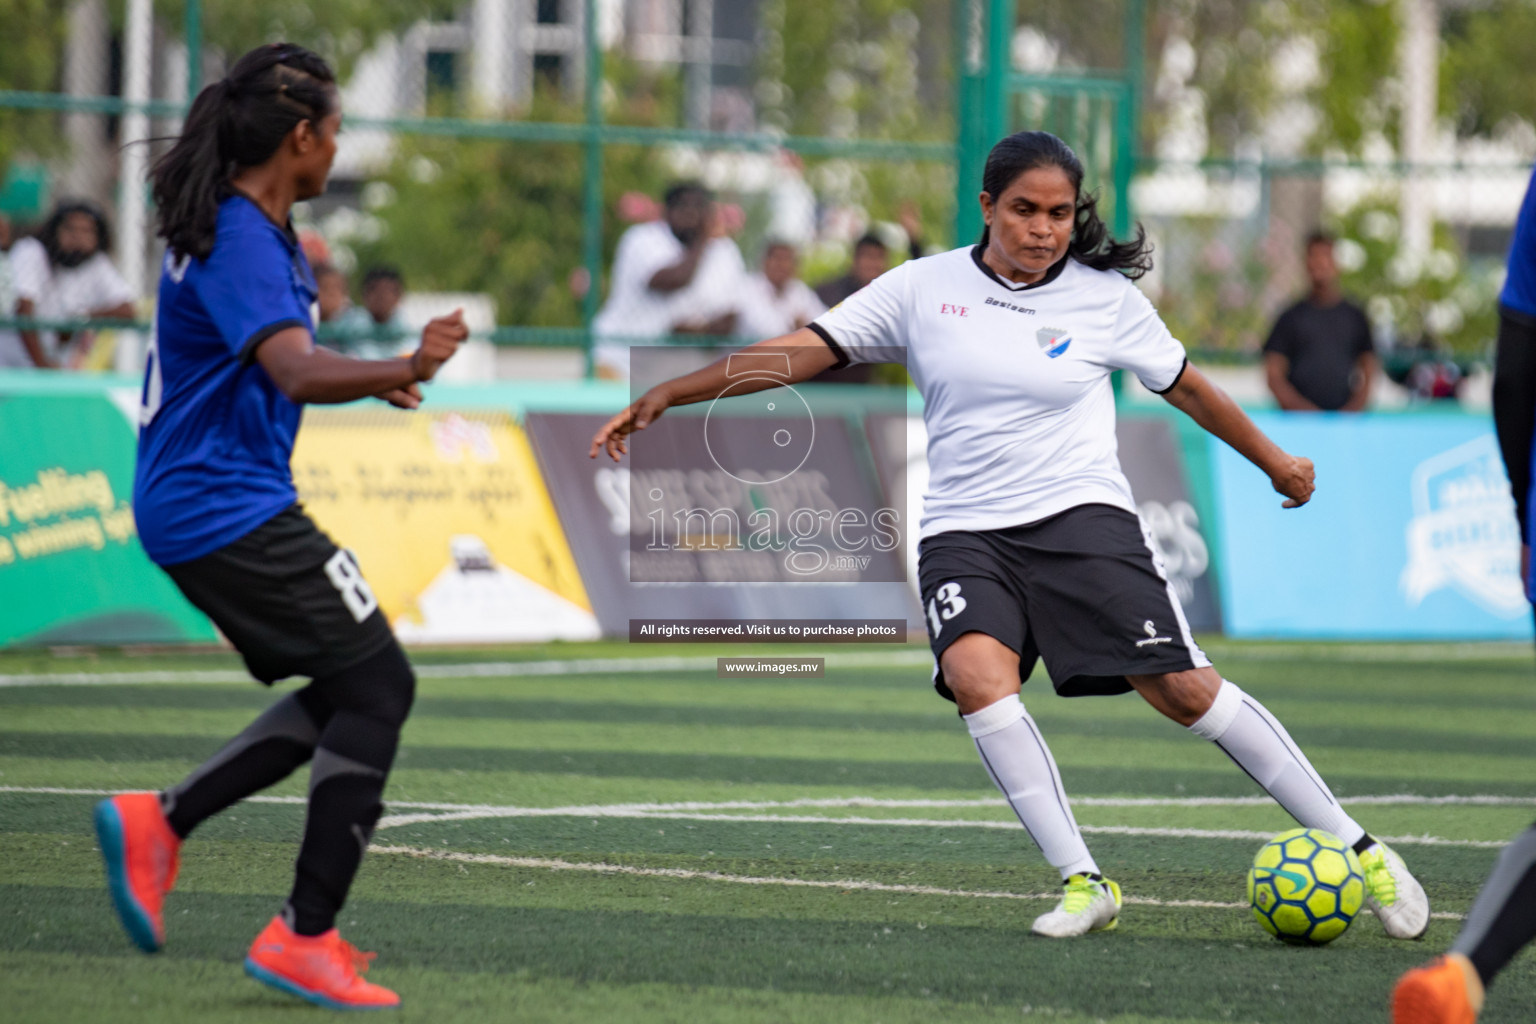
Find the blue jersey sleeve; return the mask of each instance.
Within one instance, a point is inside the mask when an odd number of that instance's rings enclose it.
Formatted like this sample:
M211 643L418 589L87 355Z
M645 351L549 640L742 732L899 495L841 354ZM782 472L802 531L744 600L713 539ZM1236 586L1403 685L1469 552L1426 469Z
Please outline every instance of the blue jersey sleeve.
M1536 318L1536 173L1532 175L1516 223L1508 259L1507 274L1500 296L1501 304L1529 318Z
M196 293L230 351L243 362L251 360L259 343L278 332L296 325L313 330L303 285L308 270L299 263L304 257L298 252L291 253L273 231L241 227L231 231L221 230L213 251L195 279Z

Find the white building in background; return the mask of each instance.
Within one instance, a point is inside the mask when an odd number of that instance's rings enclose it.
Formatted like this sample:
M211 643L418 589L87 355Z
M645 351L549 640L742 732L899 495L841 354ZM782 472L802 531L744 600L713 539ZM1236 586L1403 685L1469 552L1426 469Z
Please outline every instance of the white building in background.
M464 101L469 116L494 118L526 108L540 79L556 84L571 101L581 97L586 75L585 0L472 0L453 21L419 22L401 34L384 37L359 60L343 91L345 107L353 117L384 119L425 117L433 108L435 96L450 94ZM598 0L596 31L601 47L641 62L684 66L686 128L736 131L755 129L749 77L753 62L758 0ZM386 132L359 130L344 135L335 172L342 177L362 177L381 166L392 155L391 140Z
M1311 207L1310 219L1349 211L1368 198L1400 193L1405 247L1427 250L1429 226L1436 221L1464 231L1473 253L1501 256L1530 177L1531 130L1529 125L1498 138L1458 138L1448 123L1436 123L1433 104L1424 98L1425 88L1432 99L1434 76L1404 69L1400 76L1413 83L1417 102L1399 116L1405 147L1400 153L1383 134L1366 139L1356 165L1331 167L1301 189L1300 207ZM1138 215L1149 218L1212 217L1234 220L1274 217L1277 212L1259 165L1307 158L1306 144L1320 117L1305 95L1323 75L1317 40L1299 36L1279 41L1272 47L1267 71L1278 98L1275 107L1236 169L1207 170L1197 165L1207 153L1203 93L1192 84L1196 55L1189 41L1175 36L1166 43L1151 87L1169 111L1166 128L1153 143L1160 168L1137 178L1132 196ZM1413 18L1405 32L1433 55L1437 6L1452 6L1444 0L1404 0L1403 10ZM1431 173L1405 179L1396 166L1401 161L1458 168L1456 173ZM1401 58L1417 70L1434 64L1407 45ZM1303 173L1289 176L1291 185L1308 176ZM1295 226L1303 236L1311 224Z

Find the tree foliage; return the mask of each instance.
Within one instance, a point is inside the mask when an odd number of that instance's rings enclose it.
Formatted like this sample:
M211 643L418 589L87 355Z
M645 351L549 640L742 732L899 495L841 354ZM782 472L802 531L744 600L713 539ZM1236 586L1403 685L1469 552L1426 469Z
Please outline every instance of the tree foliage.
M582 265L584 152L578 145L403 137L390 167L381 177L389 200L372 211L377 227L348 242L360 265L385 261L401 266L412 288L483 291L495 297L499 322L543 326L579 325L580 300L570 289L571 273ZM838 135L911 141L947 139L953 123L952 94L922 84L949 74L948 0L764 0L755 97L765 126L787 134ZM946 164L892 163L817 157L806 160L806 173L825 203L857 205L872 218L894 221L904 202L916 202L933 242L943 237L953 199L953 176ZM611 52L605 56L605 119L611 124L665 128L684 123L684 72L675 65L645 64ZM618 238L629 225L616 216L619 196L635 190L657 197L675 175L677 151L613 144L605 149L603 196L604 266L609 265ZM561 99L555 86L541 81L530 109L513 112L522 121L580 122L580 105ZM742 239L749 263L763 234L760 196L728 189L722 198L742 203L750 219ZM922 15L936 17L945 31L927 32ZM837 266L816 253L818 271ZM770 36L775 24L785 33L776 43ZM933 65L913 67L912 53Z
M386 262L400 267L412 289L484 292L495 299L498 322L537 326L579 326L581 302L570 286L572 272L582 266L584 149L577 144L505 142L496 140L402 137L396 158L382 178L387 199L375 212L382 230L377 238L352 243L360 266ZM652 149L634 146L610 146L605 151L603 190L605 266L626 224L613 215L621 195L632 190L658 196L671 177ZM536 112L538 120L578 120L581 112L541 99Z
M1485 6L1449 10L1442 14L1442 73L1440 83L1440 112L1451 118L1459 135L1492 135L1516 122L1536 125L1536 5L1528 0L1502 0Z
M65 6L49 0L0 0L0 25L5 25L5 45L0 48L0 89L24 91L53 91L59 87L60 60L65 31ZM0 109L0 171L19 153L47 154L57 148L59 136L58 117L53 113Z
M313 3L302 0L202 0L201 9L203 44L231 61L258 44L289 40L306 46L328 58L344 77L356 59L384 33L398 31L420 20L452 18L460 5L446 0L329 0ZM186 0L171 0L156 5L157 18L179 37L186 20Z
M1320 127L1313 141L1314 153L1333 148L1356 154L1367 135L1376 130L1392 140L1397 136L1395 85L1399 33L1397 4L1370 0L1318 0L1309 12L1303 9L1304 23L1315 19L1316 38L1320 45L1320 73L1308 96L1321 113Z

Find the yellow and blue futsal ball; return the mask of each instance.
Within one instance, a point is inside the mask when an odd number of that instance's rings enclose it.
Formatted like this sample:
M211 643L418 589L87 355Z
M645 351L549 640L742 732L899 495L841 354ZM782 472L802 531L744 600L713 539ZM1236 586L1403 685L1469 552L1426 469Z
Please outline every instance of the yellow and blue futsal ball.
M1253 914L1266 931L1285 942L1300 945L1323 945L1343 934L1362 907L1364 895L1364 877L1356 852L1332 834L1321 830L1297 828L1278 835L1259 850L1247 877L1247 891Z

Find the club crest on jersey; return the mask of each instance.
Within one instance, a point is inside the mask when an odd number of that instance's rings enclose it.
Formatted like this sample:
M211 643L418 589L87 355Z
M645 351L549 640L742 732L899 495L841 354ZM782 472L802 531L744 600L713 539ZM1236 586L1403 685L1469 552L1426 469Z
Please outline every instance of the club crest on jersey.
M1065 352L1071 343L1072 339L1069 331L1061 328L1044 327L1037 330L1037 340L1041 348L1049 358L1055 359Z

